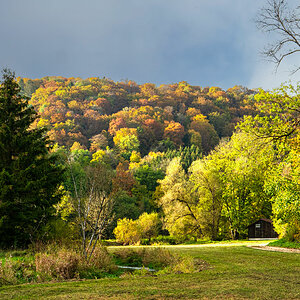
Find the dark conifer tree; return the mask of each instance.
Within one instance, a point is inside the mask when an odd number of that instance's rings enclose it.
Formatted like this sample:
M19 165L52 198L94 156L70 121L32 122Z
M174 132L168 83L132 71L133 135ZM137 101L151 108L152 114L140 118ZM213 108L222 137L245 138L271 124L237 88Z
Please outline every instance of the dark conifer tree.
M53 205L58 202L59 197L57 189L61 181L62 169L56 165L56 157L49 155L49 142L44 130L30 128L32 123L37 116L33 108L28 105L28 99L20 95L20 88L16 82L14 73L8 70L3 70L3 79L0 86L0 246L5 247L21 247L25 246L33 239L34 239L53 213Z

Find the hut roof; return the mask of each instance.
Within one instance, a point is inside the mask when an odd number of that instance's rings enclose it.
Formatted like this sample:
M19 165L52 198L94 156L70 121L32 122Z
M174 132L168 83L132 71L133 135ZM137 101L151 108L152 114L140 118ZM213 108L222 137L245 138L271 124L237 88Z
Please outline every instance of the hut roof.
M249 227L260 221L264 221L268 223L272 223L271 224L273 223L272 220L264 218L260 218L260 219L252 223L247 227Z

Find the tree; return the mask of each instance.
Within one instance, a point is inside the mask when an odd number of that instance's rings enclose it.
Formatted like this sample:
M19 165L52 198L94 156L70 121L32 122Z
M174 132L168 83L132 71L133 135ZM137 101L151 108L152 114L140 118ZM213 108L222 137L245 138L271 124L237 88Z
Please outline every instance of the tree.
M196 115L193 119L190 126L191 130L193 130L201 134L201 139L202 149L205 154L207 154L219 143L219 139L218 135L213 126L213 124L212 126L204 115L200 114L201 115Z
M272 200L273 219L275 223L276 229L280 235L285 237L291 240L296 238L300 240L300 217L299 213L300 201L300 188L299 184L300 164L299 154L300 148L300 105L299 100L300 86L295 87L291 86L284 86L271 92L260 91L255 97L257 107L259 114L254 117L248 117L244 118L244 122L238 125L242 130L253 133L258 139L264 142L272 142L276 156L276 160L269 175L266 179L265 188L269 196Z
M271 214L271 203L264 189L264 183L269 171L269 167L274 163L274 153L271 144L266 143L262 140L257 140L255 136L240 132L236 132L228 143L222 143L210 157L210 159L215 161L223 170L220 179L222 187L223 210L223 214L229 223L230 234L234 240L246 234L247 226L261 217L270 218Z
M137 135L137 130L134 128L121 128L121 129L117 131L115 136L113 139L115 144L120 150L122 152L129 156L128 158L129 160L132 151L137 150L138 150L140 145L139 142Z
M164 138L166 139L168 138L177 145L181 145L182 144L182 140L184 136L184 128L181 124L177 122L171 121L165 129L164 134Z
M300 127L300 103L299 99L300 89L300 85L297 86L287 85L273 91L267 91L261 90L254 98L257 111L257 115L255 117L249 116L244 117L244 122L240 123L238 127L245 131L250 132L262 139L268 140L287 145L291 145L299 133Z
M291 241L295 240L300 241L300 185L299 181L300 171L300 164L299 151L292 150L285 159L285 160L275 167L267 180L265 185L268 195L270 196L273 203L272 207L274 223L276 231L283 237Z
M152 237L156 237L158 234L161 224L160 219L158 213L153 212L149 214L145 212L139 217L139 219L137 221L140 229L142 238L148 238L150 243Z
M219 233L221 214L223 206L222 191L223 186L220 180L221 175L223 170L216 160L210 159L201 159L203 160L198 160L193 163L190 169L190 181L193 183L194 189L198 199L197 203L199 224L201 224L202 232L203 235L213 240L219 239Z
M32 107L28 106L28 98L21 96L19 87L15 80L15 74L8 70L3 70L3 82L0 87L0 224L1 246L24 246L35 239L45 223L51 218L54 209L53 205L59 201L58 187L62 179L62 169L56 164L57 160L56 155L49 155L50 143L43 129L31 129L30 127L37 116Z
M113 207L113 199L111 195L113 171L109 165L102 162L96 161L87 162L86 150L79 150L74 156L72 152L67 158L67 162L68 168L66 173L67 177L65 184L67 191L69 192L71 204L75 213L75 223L80 229L82 245L82 251L85 258L89 261L98 242L102 237L111 220ZM82 154L76 156L77 153Z
M299 6L292 10L289 6L287 0L267 0L267 6L261 9L259 13L256 21L258 28L267 33L274 33L280 37L262 51L264 55L276 64L276 70L280 64L290 56L299 52L300 52L300 25ZM293 71L293 73L297 72L300 68L300 67L296 67Z
M138 243L141 239L141 234L140 229L136 220L133 220L126 218L122 219L118 219L117 227L113 231L117 241L122 243L123 245L134 244Z
M202 233L201 227L199 223L198 212L197 206L198 202L192 190L192 186L188 179L188 178L180 163L180 158L177 157L172 160L168 166L166 171L166 175L164 179L159 181L160 183L160 188L162 192L162 196L158 201L158 203L162 208L164 215L164 227L169 231L171 235L180 236L200 237Z
M152 237L156 237L160 228L161 224L160 223L160 219L157 213L144 213L136 220L129 219L127 218L119 219L116 226L114 230L114 234L117 241L123 243L124 245L131 244L136 244L140 242L142 238L148 238L150 243Z

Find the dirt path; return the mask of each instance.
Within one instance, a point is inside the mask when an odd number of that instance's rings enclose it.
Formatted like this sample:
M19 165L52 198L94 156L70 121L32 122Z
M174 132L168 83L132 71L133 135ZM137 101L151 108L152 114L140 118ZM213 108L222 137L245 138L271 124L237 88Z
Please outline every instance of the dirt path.
M285 252L288 253L300 253L300 249L283 248L281 247L264 246L259 246L255 245L253 246L249 245L248 247L255 249L267 251Z

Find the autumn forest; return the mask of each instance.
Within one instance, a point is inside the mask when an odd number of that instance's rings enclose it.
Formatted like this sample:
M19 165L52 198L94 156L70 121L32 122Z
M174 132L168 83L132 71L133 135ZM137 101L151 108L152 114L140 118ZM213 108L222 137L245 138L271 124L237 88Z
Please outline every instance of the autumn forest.
M2 241L3 246L15 245L24 246L37 240L82 240L82 246L85 256L91 255L99 239L113 239L122 244L161 242L179 243L190 239L209 239L214 240L247 238L247 226L261 218L273 219L277 232L293 240L298 237L298 229L296 203L285 199L293 195L297 171L297 144L298 128L293 119L294 107L297 103L295 98L286 96L294 89L287 86L272 93L236 86L225 91L218 87L208 87L192 86L185 82L157 86L150 83L140 85L132 81L118 82L105 78L77 78L47 77L40 79L14 78L9 76L20 102L25 101L33 116L28 124L30 133L39 132L45 136L52 168L49 172L43 169L45 179L56 196L49 195L48 207L40 207L48 213L33 215L28 205L28 215L25 211L11 223L2 226L2 230L10 230L17 233ZM21 222L26 229L23 235L17 234ZM288 209L283 211L282 201L286 201ZM285 103L281 101L281 97L286 97ZM295 168L289 171L293 163ZM55 177L51 179L51 171Z

